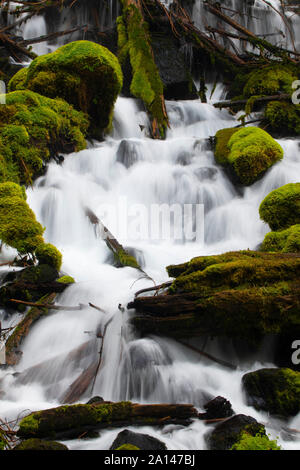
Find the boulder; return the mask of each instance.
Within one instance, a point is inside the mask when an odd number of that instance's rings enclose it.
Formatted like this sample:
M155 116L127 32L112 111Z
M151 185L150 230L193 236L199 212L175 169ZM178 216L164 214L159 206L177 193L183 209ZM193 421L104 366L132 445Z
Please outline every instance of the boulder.
M23 441L15 447L14 448L13 450L20 451L63 451L70 450L64 444L54 441L46 441L39 439L34 438Z
M260 216L263 221L269 224L270 228L273 230L281 230L300 223L300 183L290 183L272 191L266 197L262 202L259 209Z
M229 418L230 417L234 414L231 403L226 399L220 396L214 398L204 405L204 410L205 408L206 412L199 415L200 418L205 420L225 418Z
M262 177L270 167L283 158L283 149L268 133L261 129L254 127L249 127L240 129L235 128L223 129L216 133L215 152L215 156L216 162L224 166L228 171L234 181L239 184L246 186L251 185Z
M286 418L296 415L300 410L300 373L287 368L277 368L272 369L260 369L254 372L245 374L242 379L243 386L247 396L247 401L249 405L253 406L258 410L263 410L275 415Z
M150 451L155 450L159 451L164 450L168 450L165 444L159 440L151 436L146 434L136 433L126 429L119 433L109 449L112 450L121 450L120 448L126 446L124 445L129 445L134 446L141 450L145 450Z
M123 78L121 68L115 55L101 45L88 41L75 41L59 48L55 52L37 57L30 65L27 70L27 76L23 83L23 87L51 98L62 98L78 110L87 114L90 118L89 134L94 138L102 138L104 132L110 131L114 104L122 88ZM9 87L13 87L12 82Z
M270 232L266 235L262 244L260 248L261 251L289 253L293 253L300 252L300 224L296 224L286 229L278 231L274 231Z
M205 436L206 441L207 445L210 450L229 450L232 446L238 442L241 436L242 432L246 432L250 435L254 436L258 434L258 433L265 434L265 429L263 425L259 423L252 417L241 414L236 415L217 425L212 432Z

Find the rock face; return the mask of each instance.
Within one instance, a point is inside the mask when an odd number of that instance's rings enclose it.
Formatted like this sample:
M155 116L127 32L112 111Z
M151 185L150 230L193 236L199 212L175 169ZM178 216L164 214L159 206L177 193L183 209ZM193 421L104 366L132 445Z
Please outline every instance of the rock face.
M259 433L265 434L264 426L259 423L252 417L241 414L232 417L225 421L218 424L212 432L206 436L207 447L211 450L229 450L232 446L238 442L241 436L242 432L246 432L251 435L254 436Z
M283 150L279 144L266 132L261 129L253 127L237 129L236 128L224 129L217 132L216 137L215 157L217 162L228 169L233 179L238 183L247 186L252 184L262 177L265 172L275 163L279 161L283 158Z
M278 369L261 369L244 375L242 380L244 388L247 394L248 403L257 409L267 411L274 415L278 415L282 417L286 417L295 416L300 410L300 373L287 368L280 368Z
M155 450L159 451L160 450L167 450L166 445L159 440L151 436L146 434L136 433L129 430L125 429L117 435L116 439L115 439L110 448L110 450L116 450L122 446L124 446L128 444L136 447L141 450L145 450L150 451Z
M127 307L137 310L131 321L141 334L156 334L180 338L205 335L216 336L225 336L242 339L249 344L257 344L262 337L268 334L278 335L291 330L297 339L299 328L300 297L299 292L300 254L278 254L247 251L226 253L222 255L193 258L190 262L168 267L169 276L175 278L170 288L164 294L142 297L138 296Z
M79 110L87 114L91 120L89 131L90 135L95 138L100 138L105 131L110 129L114 104L117 97L122 88L123 78L121 68L117 58L106 48L90 41L77 41L63 46L52 53L36 58L27 69L27 76L23 78L22 87L52 98L60 97ZM9 87L13 88L13 81Z

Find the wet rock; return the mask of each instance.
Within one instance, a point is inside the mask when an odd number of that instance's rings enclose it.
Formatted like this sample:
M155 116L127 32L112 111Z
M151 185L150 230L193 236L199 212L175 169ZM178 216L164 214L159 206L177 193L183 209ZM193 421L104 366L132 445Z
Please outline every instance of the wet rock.
M195 173L200 182L209 181L216 181L218 173L218 169L217 169L213 167L204 167L196 169L194 173Z
M239 441L242 432L245 431L249 434L253 436L259 433L265 435L265 429L263 425L259 423L252 417L241 414L232 417L225 421L218 424L212 432L206 436L206 440L209 450L229 450L233 445Z
M254 407L258 410L263 410L275 415L286 418L291 416L295 416L300 410L300 373L287 368L269 369L265 368L244 375L242 379L242 383L247 396L247 400L248 404Z
M141 450L146 450L150 451L155 450L168 450L165 444L159 440L151 436L146 434L136 433L129 430L125 429L117 435L116 439L115 439L110 448L110 450L115 450L122 446L127 444L135 446Z
M200 418L205 420L212 419L226 418L230 417L234 414L231 403L226 399L223 397L219 396L215 398L214 398L204 405L205 413L200 414Z
M68 447L61 443L54 441L45 441L40 439L32 438L34 439L29 439L22 442L16 446L13 450L32 451L64 451L69 450Z
M96 397L92 397L86 404L90 405L92 404L96 404L97 402L97 404L105 402L103 398L99 396L94 396Z
M122 163L127 169L133 165L140 160L141 154L140 148L141 144L138 142L133 141L124 139L125 140L122 140L118 148L117 153L117 162L118 162Z

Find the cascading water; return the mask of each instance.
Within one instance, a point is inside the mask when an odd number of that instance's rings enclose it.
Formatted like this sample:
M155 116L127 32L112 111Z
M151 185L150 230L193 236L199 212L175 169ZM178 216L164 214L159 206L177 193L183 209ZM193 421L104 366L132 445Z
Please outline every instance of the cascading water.
M114 134L102 143L96 143L87 150L66 156L63 165L50 164L46 175L38 179L32 189L28 191L28 201L46 230L46 238L62 251L64 259L63 270L74 277L78 281L59 296L58 303L64 305L85 305L81 311L53 312L35 325L24 343L22 360L15 369L1 372L3 396L0 405L0 416L11 419L30 410L45 409L59 404L69 386L98 356L100 343L95 334L112 318L106 333L101 367L92 390L82 400L89 399L91 393L115 401L125 399L146 403L192 403L200 409L209 398L219 395L229 398L235 411L250 415L265 423L272 423L267 429L272 436L278 437L278 423L266 415L246 406L241 388L241 377L246 371L273 365L266 351L261 351L246 363L242 363L228 342L209 342L206 351L213 351L217 357L228 358L239 367L234 372L200 357L172 339L153 337L138 339L129 327L130 313L117 305L126 306L138 289L152 285L150 280L140 278L140 273L131 268L117 268L111 265L109 252L103 240L99 239L84 210L87 206L108 226L108 220L103 213L103 207L116 207L120 199L126 199L128 206L138 203L150 208L151 204L195 202L205 204L205 243L175 243L171 241L132 240L134 232L129 230L127 240L121 238L121 242L138 250L145 270L158 284L168 279L164 267L169 264L183 262L197 255L224 252L233 249L253 249L262 239L267 229L259 219L258 208L260 201L272 190L286 183L300 181L299 144L297 140L280 140L285 152L284 160L270 169L263 179L241 193L236 191L220 167L216 166L213 155L207 144L207 139L219 129L235 125L236 121L225 111L216 110L212 105L195 101L166 102L172 127L165 141L153 141L143 134L147 118L132 99L119 98L115 107ZM210 429L198 420L187 428L172 425L158 431L146 426L138 429L164 441L169 449L205 449L204 435ZM70 441L66 444L72 449L108 449L119 430L108 430L95 440ZM68 353L89 340L91 345L78 361L70 361ZM287 442L280 433L279 441L285 449L297 447L297 442ZM16 317L7 320L1 315L3 327L16 322ZM117 224L108 228L118 237L122 235ZM101 307L106 313L102 313L87 306L89 302ZM289 424L292 429L300 425L298 415Z

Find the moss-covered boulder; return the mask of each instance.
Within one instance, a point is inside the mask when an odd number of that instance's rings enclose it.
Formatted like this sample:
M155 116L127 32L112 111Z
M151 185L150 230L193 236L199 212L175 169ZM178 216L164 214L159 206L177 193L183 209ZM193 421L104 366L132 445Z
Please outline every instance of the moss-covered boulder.
M239 414L240 415L235 415L227 420L217 425L213 431L206 436L206 440L209 450L228 450L232 448L232 446L240 441L243 432L247 432L248 435L255 436L258 432L265 436L265 429L263 425L257 422L254 418L245 415Z
M86 148L85 136L88 126L88 119L83 113L76 111L67 103L60 99L50 99L28 90L21 90L6 94L6 104L0 106L0 182L11 181L27 185L32 183L33 179L40 175L44 170L45 163L60 152L67 153L81 150Z
M279 144L266 132L261 129L253 127L238 129L224 129L217 132L216 137L215 157L217 162L229 170L234 180L240 184L248 186L252 184L262 177L265 172L274 164L283 158L283 150Z
M135 450L145 450L150 451L154 450L158 451L163 450L168 450L165 444L152 436L146 434L138 433L125 429L118 434L111 446L109 450L130 450L127 446L131 446L135 448Z
M187 263L167 268L169 275L175 277L169 289L159 295L149 296L137 296L127 307L137 310L131 321L141 334L155 334L181 338L206 335L239 338L248 343L257 344L266 335L278 335L288 329L293 330L296 337L300 329L300 289L298 280L300 273L300 254L267 253L248 251L226 253L222 255L197 257Z
M264 120L268 127L268 131L279 136L298 136L300 133L300 105L296 105L289 102L282 102L274 101L267 104L264 114Z
M263 410L275 415L287 418L287 417L294 416L300 411L300 373L287 368L261 369L244 375L242 379L243 386L247 396L248 404L252 405L258 410Z
M281 230L300 223L300 183L290 183L279 188L271 192L262 202L259 209L259 213L262 220L268 224L272 230Z
M296 224L284 230L276 231L269 232L265 237L263 242L261 246L262 251L270 252L274 252L293 253L300 252L300 224Z
M244 86L243 95L250 98L256 95L263 96L269 96L276 95L280 93L286 93L291 95L293 93L292 84L298 77L296 68L292 66L285 66L281 64L279 65L271 65L266 67L262 67L250 73Z
M53 245L49 243L46 243L39 245L35 251L35 255L38 260L40 264L46 264L53 267L54 268L58 271L60 270L62 263L62 255L58 249Z
M64 451L68 450L68 447L61 443L54 441L46 441L39 439L32 438L27 440L23 441L19 444L12 450L17 451Z
M103 132L109 130L111 126L114 103L122 88L123 78L121 68L117 58L107 49L93 42L87 41L75 41L59 48L55 52L35 58L28 68L26 79L24 80L25 72L19 72L18 76L10 82L10 88L23 87L51 98L62 98L77 109L89 115L91 124L89 132L92 137L98 138L102 137Z

